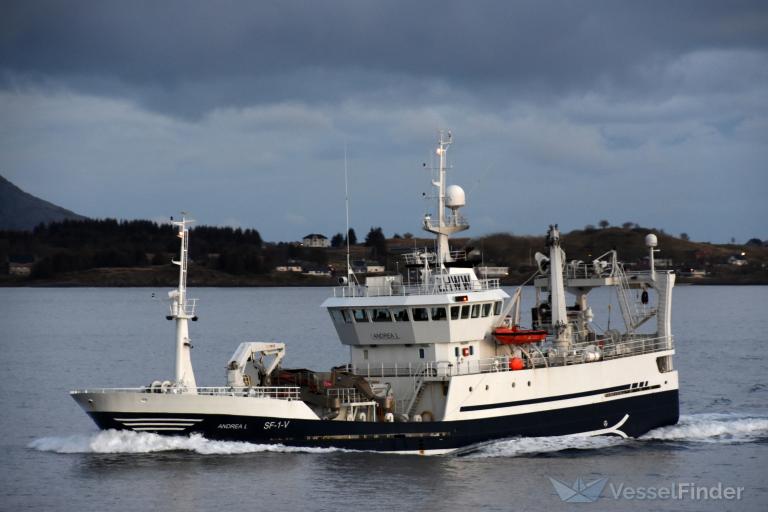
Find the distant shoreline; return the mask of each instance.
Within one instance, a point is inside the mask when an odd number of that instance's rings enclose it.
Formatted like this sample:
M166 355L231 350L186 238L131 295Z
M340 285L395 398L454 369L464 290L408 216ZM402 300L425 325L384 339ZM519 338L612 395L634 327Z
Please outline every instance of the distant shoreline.
M46 279L33 279L26 277L0 276L0 288L143 288L154 287L173 288L178 285L174 275L157 275L131 269L100 269L100 271L91 271L69 274ZM190 288L274 288L318 287L334 287L339 285L336 277L277 275L265 275L235 276L207 276L195 278L190 277L188 284ZM717 278L678 278L675 283L679 286L768 286L768 280L759 276L739 276L739 279ZM519 286L522 280L509 279L500 281L502 286Z

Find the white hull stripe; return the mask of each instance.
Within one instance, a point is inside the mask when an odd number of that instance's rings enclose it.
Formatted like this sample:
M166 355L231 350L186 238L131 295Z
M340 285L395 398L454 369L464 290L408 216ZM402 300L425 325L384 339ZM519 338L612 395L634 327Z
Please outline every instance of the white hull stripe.
M622 419L618 421L615 425L603 429L576 433L570 435L577 437L591 437L605 435L616 435L624 439L628 438L627 434L620 429L626 422L629 418L629 414L625 414ZM453 455L462 455L474 452L481 448L492 444L498 441L498 439L447 451ZM404 453L420 453L418 452L401 452Z
M182 426L186 427L196 425L193 423L188 423L158 422L121 422L126 426L132 426L130 427L137 426Z
M202 419L182 418L167 418L163 417L145 418L119 418L115 417L113 420L123 422L174 422L199 422L203 421Z
M168 427L133 427L132 430L137 431L184 431L186 428Z
M464 406L460 407L460 412L466 412L491 409L499 408L503 408L540 403L547 402L564 400L589 396L624 391L630 389L630 384L616 386L608 388L598 389L576 393L560 395L524 400L500 403Z
M611 427L599 430L592 431L575 434L577 436L581 436L588 437L602 435L617 435L627 440L628 436L620 429L629 418L629 414L625 414L621 420Z

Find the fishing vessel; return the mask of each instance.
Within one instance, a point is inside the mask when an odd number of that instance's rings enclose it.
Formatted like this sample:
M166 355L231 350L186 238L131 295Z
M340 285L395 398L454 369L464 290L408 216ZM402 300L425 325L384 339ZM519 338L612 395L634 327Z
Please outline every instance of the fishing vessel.
M324 304L341 343L349 348L349 361L326 372L285 367L286 346L275 342L242 342L226 364L226 385L198 387L192 366L189 321L196 319L197 301L188 297L187 283L190 220L174 221L180 239L179 286L169 293L169 319L176 323L176 359L174 380L158 380L140 388L82 389L70 394L100 428L174 435L200 434L210 439L289 445L428 454L446 453L496 439L519 436L604 435L631 437L679 421L678 376L673 364L674 348L671 327L673 272L654 268L657 239L652 233L645 238L651 268L643 271L627 271L613 249L591 261L567 261L557 225L548 226L545 252L536 254L537 270L532 279L535 300L529 329L521 327L521 287L509 295L495 278L484 278L464 252L450 250L449 237L470 227L459 211L466 203L462 187L447 184L447 153L453 138L441 132L436 151L438 163L432 183L436 190L436 218L426 214L421 227L436 236L434 247L404 255L406 274L368 277L361 284L350 270ZM616 294L624 329L599 329L588 297L598 287Z

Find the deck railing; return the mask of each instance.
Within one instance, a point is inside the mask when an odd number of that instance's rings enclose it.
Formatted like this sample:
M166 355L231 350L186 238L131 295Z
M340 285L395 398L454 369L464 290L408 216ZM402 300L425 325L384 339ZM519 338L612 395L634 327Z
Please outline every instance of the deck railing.
M342 404L359 403L368 401L368 399L361 394L356 388L330 388L326 390L326 395L332 398L338 398Z
M627 340L615 342L609 338L572 345L567 351L545 350L535 347L531 350L521 347L524 353L522 359L523 369L565 366L633 356L654 352L659 352L673 349L672 337L653 337L637 336ZM413 364L384 363L371 365L348 365L347 369L355 374L367 377L421 377L427 380L443 380L451 376L495 372L512 371L512 356L498 356L491 358L457 361L436 361Z
M300 400L300 388L295 386L247 387L198 387L193 389L170 386L164 387L158 387L144 386L146 387L128 388L100 388L82 389L74 390L69 393L73 394L90 393L94 394L111 393L147 393L170 394L188 394L195 391L199 395L244 397L259 398L272 398L286 400Z
M409 284L392 283L391 286L372 286L358 285L338 287L334 288L334 297L369 297L392 296L429 295L439 295L443 294L492 290L500 288L500 282L498 278L492 279L478 279L465 282L440 282Z
M172 301L169 305L169 312L171 316L182 316L194 317L198 299L194 298L191 299L187 298L182 308L176 303Z

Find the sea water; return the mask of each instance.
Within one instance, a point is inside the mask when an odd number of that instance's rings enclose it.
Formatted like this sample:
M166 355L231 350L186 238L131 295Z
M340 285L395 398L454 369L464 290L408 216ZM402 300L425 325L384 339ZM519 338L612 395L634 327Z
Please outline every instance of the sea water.
M500 440L447 456L424 457L214 441L199 436L167 437L146 433L99 431L68 395L69 389L89 387L138 386L173 376L174 326L165 320L165 290L144 288L110 289L0 289L0 510L209 510L225 508L250 510L568 510L768 510L768 400L766 307L768 287L679 287L675 289L673 323L681 390L681 416L679 424L654 430L639 439L570 436ZM219 385L225 382L225 362L241 341L278 341L288 343L286 366L325 369L346 361L347 351L338 343L326 312L318 306L330 291L322 288L191 289L190 296L200 297L199 322L191 324L193 360L199 385ZM661 499L640 499L638 490L687 486L710 489L724 487L744 488L739 499L716 499L716 493ZM577 487L577 480L605 485L598 499L591 503L565 503L549 478ZM614 298L601 289L594 296L596 322L607 328L609 310L613 327L621 324Z

